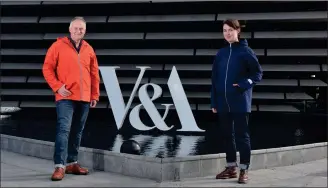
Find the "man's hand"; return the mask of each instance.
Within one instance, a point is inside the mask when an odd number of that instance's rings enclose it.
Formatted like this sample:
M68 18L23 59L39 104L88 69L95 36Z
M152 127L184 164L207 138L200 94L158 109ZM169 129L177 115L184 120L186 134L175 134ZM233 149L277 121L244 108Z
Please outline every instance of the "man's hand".
M217 113L217 110L214 108L212 108L212 112L215 113Z
M61 96L66 97L67 97L71 95L72 93L64 87L66 86L64 85L56 92L59 93Z
M234 87L239 87L239 85L237 84L233 84Z
M90 107L94 108L94 106L95 108L97 104L97 100L91 100Z

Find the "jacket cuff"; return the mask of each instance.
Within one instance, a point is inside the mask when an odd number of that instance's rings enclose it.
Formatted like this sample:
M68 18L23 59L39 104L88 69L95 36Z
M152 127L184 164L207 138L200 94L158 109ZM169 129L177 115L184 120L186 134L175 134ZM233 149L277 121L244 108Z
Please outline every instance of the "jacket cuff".
M246 79L242 81L243 82L238 83L239 87L243 90L247 90L251 88L253 85L253 81L250 79Z

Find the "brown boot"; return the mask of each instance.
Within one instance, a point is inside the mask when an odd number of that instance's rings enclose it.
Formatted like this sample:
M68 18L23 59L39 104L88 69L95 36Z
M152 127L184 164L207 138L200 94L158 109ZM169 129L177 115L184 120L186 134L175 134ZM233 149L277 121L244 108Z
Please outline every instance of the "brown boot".
M237 167L226 167L225 170L220 173L216 175L216 179L224 179L237 178Z
M56 167L54 172L51 178L53 182L54 181L59 181L63 179L65 174L65 170L64 169L60 167Z
M248 182L248 171L246 170L240 170L239 179L238 178L238 183L243 184L249 183Z
M83 168L79 165L80 164L75 163L67 166L66 167L66 173L68 174L83 175L87 175L89 173L88 170L89 169Z

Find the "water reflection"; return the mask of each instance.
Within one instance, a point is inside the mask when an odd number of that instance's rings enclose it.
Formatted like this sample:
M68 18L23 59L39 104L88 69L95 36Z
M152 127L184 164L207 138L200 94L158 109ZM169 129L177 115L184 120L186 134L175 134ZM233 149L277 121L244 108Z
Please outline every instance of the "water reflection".
M206 136L182 136L184 135L173 136L163 135L156 137L148 135L134 135L131 139L136 141L140 144L141 150L141 155L153 157L181 157L193 155L197 155L197 148L198 144L204 140ZM117 135L112 148L109 149L110 151L119 152L121 146L124 141L122 135Z
M86 126L82 137L81 146L92 148L107 150L115 152L120 152L120 148L123 142L130 139L137 141L141 147L141 155L163 158L164 157L179 157L208 154L214 154L224 152L222 137L219 127L216 122L208 122L201 125L207 128L205 132L199 135L179 135L175 133L168 134L148 132L141 133L126 126L126 131L118 131L112 120L101 119L100 121L91 117ZM274 148L327 141L326 132L327 129L325 116L321 119L317 117L313 118L293 119L290 116L284 117L264 117L260 116L253 118L250 122L251 142L253 150L258 149ZM36 115L24 116L14 116L0 120L1 133L10 135L54 142L55 136L55 127L56 125L55 118L50 116L41 116L37 113L33 113Z
M295 144L301 144L303 136L304 136L304 131L301 129L296 129L295 132L294 136L295 135L294 139L295 137Z

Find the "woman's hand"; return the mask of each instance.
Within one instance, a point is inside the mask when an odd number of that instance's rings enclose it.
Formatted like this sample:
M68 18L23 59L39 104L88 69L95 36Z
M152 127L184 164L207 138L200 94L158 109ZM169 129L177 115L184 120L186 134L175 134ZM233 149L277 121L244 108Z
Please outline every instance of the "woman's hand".
M212 112L215 113L217 113L217 110L214 108L212 108Z

